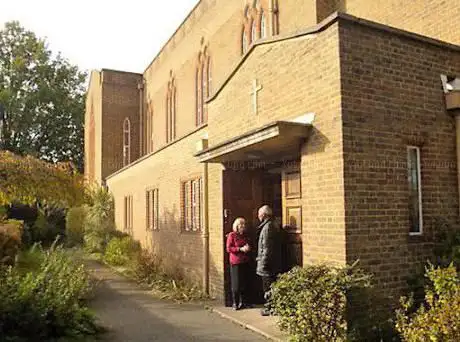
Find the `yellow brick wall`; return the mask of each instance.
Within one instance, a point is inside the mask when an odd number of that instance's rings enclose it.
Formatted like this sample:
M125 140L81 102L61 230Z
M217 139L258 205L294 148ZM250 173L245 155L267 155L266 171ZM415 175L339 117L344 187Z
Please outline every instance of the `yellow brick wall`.
M243 17L244 1L210 0L203 0L190 15L144 73L146 88L145 96L149 109L147 115L152 115L152 121L154 140L154 150L163 146L166 142L166 92L171 70L176 80L177 86L177 137L182 136L195 127L195 77L198 55L206 45L211 56L212 66L212 87L214 91L226 78L241 57L241 33L243 25ZM314 0L286 0L279 3L280 34L287 33L316 24ZM268 11L270 1L262 1L262 5Z
M112 177L108 177L107 184L115 199L115 216L117 228L123 231L124 209L124 196L132 195L133 199L133 237L140 242L143 246L166 258L170 263L181 265L187 270L187 274L193 280L201 284L202 271L202 238L199 232L190 233L181 231L181 214L180 189L181 181L193 176L203 176L203 165L196 162L193 156L196 141L205 135L205 129L202 129L149 157ZM147 188L157 188L159 192L159 212L160 218L159 231L146 231L146 192Z
M460 3L456 0L449 1L441 0L344 0L343 6L346 12L353 15L423 35L438 39L455 44L460 45L460 28L459 24L460 18Z
M302 168L303 218L304 259L307 262L326 260L345 263L344 205L343 195L341 126L339 48L337 23L318 34L272 44L257 46L249 57L214 100L209 103L209 144L213 146L232 137L277 120L289 120L306 113L316 113L314 132L302 151ZM256 78L263 88L258 95L258 115L253 114L251 91L252 82ZM210 215L222 226L222 213L220 205L216 205L216 211L210 210Z
M361 259L361 266L374 273L376 283L390 294L397 294L406 284L406 277L414 273L415 265L423 263L430 255L438 227L435 219L442 218L453 224L458 220L458 198L455 135L455 122L446 110L440 74L460 75L460 50L455 52L448 48L429 44L351 23L343 22L340 29L341 53L342 100L347 247L347 262L352 263L357 259ZM424 224L423 236L409 236L409 196L407 174L407 145L414 145L420 147L421 170L422 211Z

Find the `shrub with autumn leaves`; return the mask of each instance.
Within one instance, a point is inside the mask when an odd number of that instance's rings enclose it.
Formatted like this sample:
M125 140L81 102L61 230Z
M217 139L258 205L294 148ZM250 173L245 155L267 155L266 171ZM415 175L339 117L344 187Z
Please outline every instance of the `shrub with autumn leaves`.
M7 151L0 151L0 206L7 205L16 202L27 204L33 204L37 202L58 204L64 207L76 206L85 202L86 198L85 186L83 176L78 173L71 163L60 163L54 164L46 162L30 156L19 156Z

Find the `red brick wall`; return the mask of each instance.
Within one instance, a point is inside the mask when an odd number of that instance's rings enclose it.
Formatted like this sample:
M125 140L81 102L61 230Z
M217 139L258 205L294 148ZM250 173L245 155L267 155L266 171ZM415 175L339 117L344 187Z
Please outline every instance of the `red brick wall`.
M123 167L123 123L125 118L129 118L131 125L131 163L139 158L139 149L140 145L139 134L139 94L138 85L142 80L142 75L124 72L107 70L103 70L102 75L102 140L101 144L102 150L102 179Z
M448 48L343 21L340 26L340 44L342 91L344 170L346 214L347 263L359 258L363 266L375 273L380 286L397 290L404 286L404 278L414 270L414 263L424 261L429 254L435 231L434 218L441 217L453 222L458 216L458 198L454 120L446 112L440 74L460 75L460 51L454 52ZM421 153L421 176L424 229L423 237L409 236L409 213L406 145L419 145Z

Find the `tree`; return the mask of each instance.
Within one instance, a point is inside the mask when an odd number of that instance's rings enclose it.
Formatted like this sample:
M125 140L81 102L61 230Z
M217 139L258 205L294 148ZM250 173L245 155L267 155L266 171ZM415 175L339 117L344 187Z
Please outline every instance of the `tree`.
M3 116L0 109L0 149L8 150L21 155L31 155L44 160L53 162L70 161L74 163L81 172L83 168L83 128L85 104L84 85L86 75L71 64L59 54L53 56L44 39L37 38L33 32L27 31L17 22L8 22L0 33L0 105L4 106Z
M65 207L77 206L86 202L88 193L85 186L83 176L73 168L73 164L65 163L51 163L29 156L19 156L7 151L0 151L0 206L8 205L13 203L32 204L38 203L45 204L55 204Z

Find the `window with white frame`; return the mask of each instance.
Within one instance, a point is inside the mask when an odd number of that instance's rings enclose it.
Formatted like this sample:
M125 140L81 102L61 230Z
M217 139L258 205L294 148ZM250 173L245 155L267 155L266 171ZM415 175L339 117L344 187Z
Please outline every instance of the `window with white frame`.
M242 52L243 54L247 52L248 48L248 40L247 36L246 31L243 31L242 36Z
M124 197L124 225L123 229L124 231L132 236L133 234L133 199L131 195Z
M146 190L146 226L147 230L159 230L159 190L157 189Z
M265 16L264 12L262 12L260 18L260 36L261 38L265 38L267 34L266 29L266 23Z
M182 231L195 232L201 230L202 222L202 178L197 178L183 182L181 186L182 204Z
M409 198L409 213L410 229L409 231L410 235L417 235L422 234L423 230L422 200L421 185L421 178L420 155L420 148L416 146L408 146L407 149L408 176Z
M123 166L129 165L130 161L130 122L129 118L125 118L123 125Z
M257 39L257 25L256 20L253 20L251 30L251 44L253 44Z

